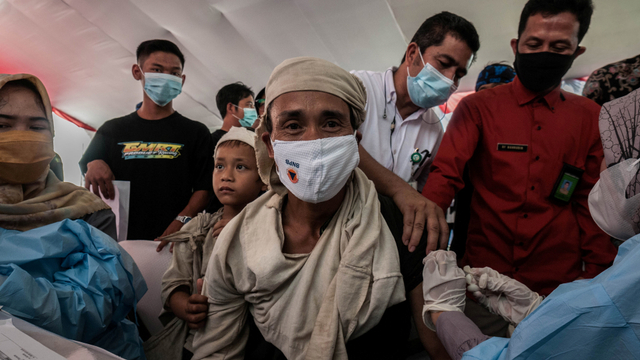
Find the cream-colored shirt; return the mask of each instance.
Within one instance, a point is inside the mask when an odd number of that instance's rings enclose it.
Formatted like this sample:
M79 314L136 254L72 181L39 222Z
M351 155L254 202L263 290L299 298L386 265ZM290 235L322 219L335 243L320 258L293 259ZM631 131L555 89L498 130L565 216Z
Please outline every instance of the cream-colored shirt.
M183 226L181 230L162 239L175 242L171 263L163 276L161 298L163 306L162 319L166 316L170 319L174 316L170 312L169 300L172 293L181 286L187 287L190 294L194 294L196 290L196 281L205 275L207 265L217 238L213 238L213 226L222 218L223 208L212 214L202 213ZM175 346L186 347L189 351L193 351L192 344L195 331L190 330L184 344L174 344Z
M271 190L249 205L227 225L219 237L213 251L205 277L204 292L209 298L209 314L205 328L198 331L194 339L194 359L242 359L248 334L245 321L250 310L258 328L266 340L278 347L288 359L347 359L345 342L365 333L377 324L387 308L406 299L395 241L380 212L380 206L374 186L358 168L347 184L345 199L310 254L286 254L282 252L284 237L282 222L283 197Z

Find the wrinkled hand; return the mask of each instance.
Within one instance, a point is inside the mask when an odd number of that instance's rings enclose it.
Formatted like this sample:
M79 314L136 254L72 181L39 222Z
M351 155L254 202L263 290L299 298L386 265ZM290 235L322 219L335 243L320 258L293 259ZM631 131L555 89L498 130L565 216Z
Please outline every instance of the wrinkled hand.
M488 267L480 268L471 268L465 265L464 270L466 274L467 288L478 300L483 305L493 313L500 315L507 321L516 326L528 315L539 306L543 299L538 293L532 291L525 285Z
M189 297L186 308L186 318L184 319L187 323L189 328L194 329L202 328L206 322L208 310L208 297L203 295L202 296L203 279L201 278L197 280L197 292Z
M116 179L108 164L102 160L95 160L87 163L87 171L85 175L85 188L92 190L95 195L100 196L100 191L106 199L113 200L115 196L115 192L112 181Z
M405 245L409 247L409 251L413 252L418 245L421 239L426 226L428 232L426 254L437 249L439 242L441 250L446 247L449 235L449 230L443 210L433 202L424 197L414 189L407 185L395 193L392 198L395 203L403 214L403 231L402 240Z
M453 251L436 250L430 253L423 260L424 265L423 272L423 293L424 297L423 314L423 319L426 326L435 332L435 327L429 314L430 311L458 311L463 312L465 304L465 290L466 286L465 273L457 266L456 255Z
M215 238L219 236L224 227L228 224L229 220L221 219L215 224L214 223L212 237Z
M154 239L154 241L160 241L160 243L155 251L159 252L170 242L166 240L160 240L160 238L164 237L164 236L172 234L180 230L184 224L177 220L173 220L168 227L159 238ZM172 241L170 248L170 252L173 253L173 250L174 244Z

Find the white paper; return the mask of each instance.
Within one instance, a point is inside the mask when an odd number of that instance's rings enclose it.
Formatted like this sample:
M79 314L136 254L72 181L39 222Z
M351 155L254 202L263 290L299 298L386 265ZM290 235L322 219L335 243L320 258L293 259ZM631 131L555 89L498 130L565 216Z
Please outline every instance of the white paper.
M65 358L47 348L15 327L10 319L0 320L0 360L66 360Z
M130 196L130 181L123 181L115 180L112 181L115 192L114 199L110 200L103 197L101 192L100 196L105 203L110 206L116 217L117 231L117 241L126 240L127 236L128 228L129 204ZM92 185L90 191L92 191Z

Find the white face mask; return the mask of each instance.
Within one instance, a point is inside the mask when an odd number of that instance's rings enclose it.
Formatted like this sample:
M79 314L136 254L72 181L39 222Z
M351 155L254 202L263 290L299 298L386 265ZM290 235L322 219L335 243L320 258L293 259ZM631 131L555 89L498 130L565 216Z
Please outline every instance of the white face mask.
M626 240L640 233L639 223L640 225L640 193L627 199L625 194L628 186L631 182L635 180L639 165L640 160L632 159L627 159L607 169L600 174L600 179L594 186L589 195L588 202L591 215L597 225L607 234L617 239Z
M290 193L300 200L314 204L330 200L343 188L352 172L359 163L358 145L354 135L340 136L307 141L272 141L275 162L280 180Z

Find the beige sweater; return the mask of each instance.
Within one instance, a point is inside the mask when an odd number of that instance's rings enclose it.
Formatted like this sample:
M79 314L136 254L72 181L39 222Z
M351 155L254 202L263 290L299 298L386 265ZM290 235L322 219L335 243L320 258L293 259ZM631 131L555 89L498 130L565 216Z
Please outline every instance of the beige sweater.
M204 292L209 298L209 314L205 328L198 331L194 339L194 359L242 359L248 335L246 324L248 310L252 313L258 328L266 339L280 349L288 359L347 359L345 343L365 333L377 324L387 308L405 300L405 293L400 270L396 244L380 212L380 206L374 186L358 168L347 185L345 199L310 254L283 254L284 234L282 224L282 211L283 197L271 190L249 205L227 225L219 237L213 251L205 277Z

